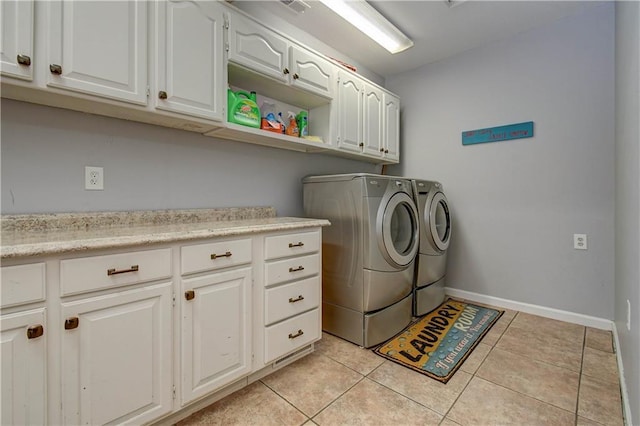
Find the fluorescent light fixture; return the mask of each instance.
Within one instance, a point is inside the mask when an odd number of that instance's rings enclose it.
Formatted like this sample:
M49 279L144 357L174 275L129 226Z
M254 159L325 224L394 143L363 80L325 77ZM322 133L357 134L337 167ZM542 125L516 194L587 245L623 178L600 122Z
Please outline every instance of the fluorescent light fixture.
M415 43L407 37L396 27L364 0L319 0L325 5L379 44L393 54L401 52L411 47Z

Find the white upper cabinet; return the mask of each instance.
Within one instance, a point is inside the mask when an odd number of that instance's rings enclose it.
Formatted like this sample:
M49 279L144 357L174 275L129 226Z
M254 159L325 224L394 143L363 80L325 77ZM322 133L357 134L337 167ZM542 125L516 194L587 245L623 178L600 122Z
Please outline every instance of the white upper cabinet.
M62 1L58 0L48 3L48 63L40 65L49 67L47 85L71 90L144 105L147 103L147 1Z
M311 51L293 43L254 21L239 14L231 14L229 21L229 61L233 62L282 82L328 98L332 98L332 83L336 67L327 60Z
M363 103L364 81L350 73L340 70L338 73L338 91L337 95L338 99L338 112L337 116L338 128L338 133L337 140L338 148L347 151L361 153L363 146L363 130L362 126L363 118Z
M384 121L384 135L383 139L384 143L384 153L385 159L395 162L399 162L400 155L399 151L400 135L400 99L396 96L388 92L384 92L383 101L384 99Z
M383 92L374 86L366 84L364 92L364 109L363 132L363 137L364 145L363 150L365 154L376 156L380 156L384 153L383 140Z
M397 163L399 159L399 98L392 94L366 81L347 71L342 70L338 71L337 93L337 148L341 150L356 153L388 163Z
M0 70L3 75L14 77L31 81L33 78L33 36L34 14L34 2L27 0L2 0L0 3L0 23L1 27L0 40Z
M223 120L223 108L226 97L225 85L223 81L223 35L224 19L222 6L216 2L171 1L156 2L157 12L156 90L153 94L156 108L219 121Z
M301 88L329 98L333 97L332 86L333 88L334 75L336 67L328 61L308 50L292 45L290 50L291 84Z
M282 37L251 20L239 14L231 14L229 21L229 49L228 60L286 83L290 72L288 66L288 42Z

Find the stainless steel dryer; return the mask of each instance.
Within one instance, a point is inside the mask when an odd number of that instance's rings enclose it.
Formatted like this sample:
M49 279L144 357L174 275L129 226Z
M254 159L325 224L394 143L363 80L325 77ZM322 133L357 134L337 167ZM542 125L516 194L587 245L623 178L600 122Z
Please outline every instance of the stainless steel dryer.
M414 292L413 315L418 316L426 314L437 307L444 299L447 251L451 236L451 217L447 200L443 192L442 186L439 182L412 179L413 195L419 212L420 244L419 252L416 262L416 268Z
M303 179L304 212L309 217L328 219L332 225L323 229L323 330L365 347L370 347L383 342L403 329L411 321L413 280L415 271L414 263L418 250L418 214L412 195L411 182L406 179L370 174L344 174L340 175L314 176Z

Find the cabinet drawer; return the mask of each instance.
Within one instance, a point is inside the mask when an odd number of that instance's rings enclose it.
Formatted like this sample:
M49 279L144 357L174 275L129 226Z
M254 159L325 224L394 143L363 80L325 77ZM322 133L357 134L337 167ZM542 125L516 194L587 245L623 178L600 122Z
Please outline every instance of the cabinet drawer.
M315 231L265 237L265 259L268 260L316 252L320 249L320 230L313 230Z
M128 285L170 277L172 273L171 248L124 253L120 254L100 256L65 260L61 261L61 292L63 296Z
M265 285L267 286L312 276L319 273L320 265L320 257L318 253L313 255L299 257L268 263L265 266Z
M265 333L265 363L270 362L305 345L318 339L320 331L320 308L297 316L283 322L266 328Z
M269 289L265 291L265 324L269 325L275 322L291 317L319 306L320 284L320 279L318 275L307 279Z
M183 246L181 250L181 275L224 268L250 263L252 258L252 243L251 239L223 241L189 246Z
M45 299L45 263L37 263L35 264L1 267L1 307L7 307L32 302L41 301Z

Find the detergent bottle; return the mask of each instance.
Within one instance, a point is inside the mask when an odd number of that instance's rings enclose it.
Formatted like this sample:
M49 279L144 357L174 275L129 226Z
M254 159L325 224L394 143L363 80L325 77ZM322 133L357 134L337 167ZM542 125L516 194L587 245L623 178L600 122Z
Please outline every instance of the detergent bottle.
M308 115L306 111L302 110L297 114L296 118L298 125L299 131L299 135L302 137L307 136L309 135L308 130Z
M233 92L229 87L228 92L228 103L227 107L228 115L228 121L234 123L251 127L260 128L261 120L260 110L256 102L256 92L246 93L248 92L241 91Z
M295 113L288 111L288 116L289 124L286 128L286 132L285 133L290 136L299 136L299 130L297 122Z

